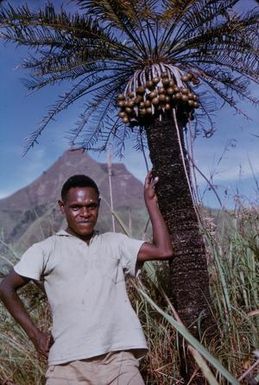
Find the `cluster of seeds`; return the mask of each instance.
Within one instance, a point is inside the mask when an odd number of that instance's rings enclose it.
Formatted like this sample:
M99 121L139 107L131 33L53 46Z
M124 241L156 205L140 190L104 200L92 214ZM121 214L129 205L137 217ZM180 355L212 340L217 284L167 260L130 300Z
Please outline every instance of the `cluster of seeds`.
M137 86L133 91L128 91L123 94L120 94L117 99L117 104L120 109L119 115L124 123L129 123L132 125L142 125L150 121L153 116L162 116L163 113L179 106L191 117L194 109L199 107L198 97L191 90L187 83L191 81L194 84L198 84L199 80L193 74L189 73L181 77L181 85L179 85L174 77L169 77L167 73L162 73L160 77L154 77L150 80L147 80L145 84Z

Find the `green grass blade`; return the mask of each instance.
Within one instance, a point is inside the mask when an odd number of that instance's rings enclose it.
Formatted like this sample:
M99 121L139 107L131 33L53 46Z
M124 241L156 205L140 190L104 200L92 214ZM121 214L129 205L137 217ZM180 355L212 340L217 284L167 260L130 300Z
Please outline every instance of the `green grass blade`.
M139 292L153 308L165 318L192 346L219 372L228 380L230 384L235 385L239 385L239 383L223 366L216 358L212 356L202 344L195 338L190 333L184 326L175 320L168 314L161 309L146 293L144 290L138 287Z
M204 376L207 380L209 384L210 385L220 385L211 371L206 362L203 358L198 352L198 351L191 346L189 344L188 350L190 351L196 362L200 368Z

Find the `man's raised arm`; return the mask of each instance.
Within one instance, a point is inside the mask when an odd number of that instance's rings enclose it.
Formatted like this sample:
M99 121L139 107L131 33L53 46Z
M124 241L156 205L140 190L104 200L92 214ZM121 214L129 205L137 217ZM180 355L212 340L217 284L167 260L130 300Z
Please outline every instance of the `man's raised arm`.
M172 245L169 233L163 217L161 213L158 205L157 198L155 191L155 185L159 178L153 178L152 173L153 172L149 172L145 179L144 188L144 198L145 202L150 218L152 226L153 232L153 242L145 242L141 247L138 254L137 258L138 262L143 262L151 260L164 260L169 259L173 257L173 252Z

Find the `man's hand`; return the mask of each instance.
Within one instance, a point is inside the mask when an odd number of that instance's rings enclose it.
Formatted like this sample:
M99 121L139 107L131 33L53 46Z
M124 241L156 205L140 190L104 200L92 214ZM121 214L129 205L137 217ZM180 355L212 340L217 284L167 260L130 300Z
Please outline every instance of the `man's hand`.
M157 198L155 190L155 185L158 181L159 178L157 177L154 178L152 174L152 172L149 172L146 177L145 179L144 188L144 197L146 204L147 204L152 201L157 202Z
M31 338L32 341L35 347L35 348L40 355L46 358L48 357L49 350L53 343L53 338L51 334L46 332L38 331L35 337Z

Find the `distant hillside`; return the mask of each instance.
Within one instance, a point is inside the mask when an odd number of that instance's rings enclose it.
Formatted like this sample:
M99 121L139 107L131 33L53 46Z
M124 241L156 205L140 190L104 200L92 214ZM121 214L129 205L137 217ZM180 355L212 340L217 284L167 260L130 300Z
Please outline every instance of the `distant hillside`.
M16 245L15 249L23 250L34 242L43 238L53 233L63 226L63 218L58 209L57 202L60 197L61 186L68 177L74 174L84 174L88 175L96 181L101 193L102 201L99 219L97 227L102 231L111 230L112 226L111 216L109 208L106 202L110 202L108 172L106 164L96 162L86 153L80 150L75 151L67 151L48 169L39 177L29 185L19 190L10 196L0 200L0 226L4 241L9 244ZM132 226L134 236L139 234L143 227L147 217L143 199L143 188L142 183L131 174L123 164L114 163L112 166L112 185L114 208L126 223Z

